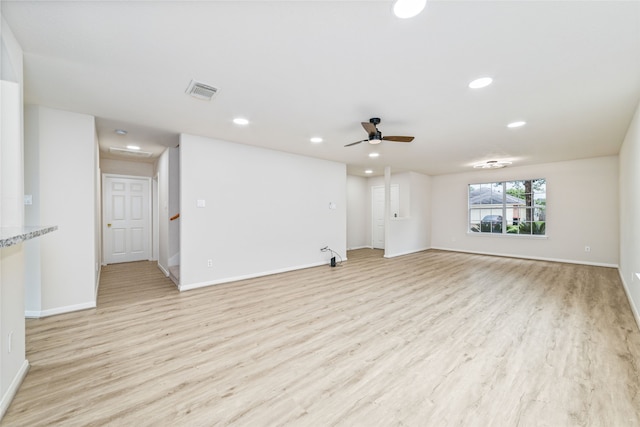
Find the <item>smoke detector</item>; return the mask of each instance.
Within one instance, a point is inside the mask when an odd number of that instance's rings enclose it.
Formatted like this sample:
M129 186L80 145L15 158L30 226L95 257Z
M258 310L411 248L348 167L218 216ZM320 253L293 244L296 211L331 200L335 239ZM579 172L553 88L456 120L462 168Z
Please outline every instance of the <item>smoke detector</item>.
M191 80L187 89L186 93L197 99L203 100L210 101L213 97L218 91L218 89L212 86L193 80Z

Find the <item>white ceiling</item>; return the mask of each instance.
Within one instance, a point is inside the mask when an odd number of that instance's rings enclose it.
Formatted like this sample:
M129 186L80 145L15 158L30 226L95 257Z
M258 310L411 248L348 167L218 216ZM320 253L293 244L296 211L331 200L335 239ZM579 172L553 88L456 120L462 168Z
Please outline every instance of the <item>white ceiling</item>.
M422 15L402 21L391 14L392 1L12 1L2 0L2 14L24 50L25 101L96 116L101 148L137 143L144 150L159 153L164 147L177 145L179 132L195 134L343 162L352 174L362 175L366 167L380 175L387 164L395 171L412 170L432 175L464 171L482 160L511 160L514 166L617 154L640 96L640 1L430 1ZM416 140L409 144L384 142L376 147L364 143L348 148L344 145L367 137L359 122L380 116L382 135L414 135ZM211 102L197 100L184 93L192 78L220 89ZM466 84L480 76L492 76L495 83L484 89L470 90ZM242 128L231 121L238 116L249 118L251 125ZM525 120L528 125L517 129L505 128L513 120ZM324 143L310 144L311 136L322 136ZM130 131L125 137L114 134L116 127ZM382 154L377 160L366 155L373 150Z

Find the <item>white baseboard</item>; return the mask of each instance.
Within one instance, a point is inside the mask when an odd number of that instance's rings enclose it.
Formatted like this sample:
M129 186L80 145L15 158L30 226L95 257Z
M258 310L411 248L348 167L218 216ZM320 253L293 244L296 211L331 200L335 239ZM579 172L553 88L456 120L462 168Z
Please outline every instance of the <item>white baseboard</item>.
M11 382L7 390L0 400L0 420L2 419L10 405L17 392L25 377L29 369L29 364L28 360L25 360Z
M211 281L202 282L179 286L180 292L199 288L248 279L281 273L326 265L329 263L326 262L320 262L311 264L268 271L232 277Z
M38 311L25 311L25 318L38 318L51 316L61 314L83 310L96 308L96 301L90 301L92 302L87 302L73 305Z
M97 272L97 276L96 280L94 297L97 303L97 301L98 295L100 282L101 272L102 267L100 267Z
M366 249L372 249L372 246L368 245L364 245L366 246L361 246L351 247L347 248L347 251L351 250Z
M622 282L624 290L626 295L634 317L639 329L640 329L640 313L638 308L635 304L631 296L630 290L625 279L624 279L622 271L618 268L619 275Z
M162 271L165 276L165 277L169 277L170 275L169 271L166 269L158 262L157 264L158 268Z
M473 254L503 257L534 260L564 263L586 265L603 267L614 268L619 268L618 264L600 263L583 261L543 257L528 256L515 254L508 254L479 251L465 250L442 247L432 247L429 249Z
M415 253L425 251L429 249L431 249L427 247L423 248L399 253L391 254L384 254L384 258L390 258L397 257L401 256Z

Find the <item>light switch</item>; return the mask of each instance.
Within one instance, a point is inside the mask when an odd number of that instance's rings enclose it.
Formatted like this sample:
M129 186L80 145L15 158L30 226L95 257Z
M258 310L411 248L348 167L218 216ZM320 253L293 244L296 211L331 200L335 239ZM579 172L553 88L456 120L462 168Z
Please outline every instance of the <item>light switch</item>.
M205 200L201 199L198 199L197 202L197 207L200 208L204 208L205 206Z
M336 208L336 204L334 202L330 202L329 205L329 209L335 210Z
M24 205L31 205L33 204L33 200L32 195L24 195Z

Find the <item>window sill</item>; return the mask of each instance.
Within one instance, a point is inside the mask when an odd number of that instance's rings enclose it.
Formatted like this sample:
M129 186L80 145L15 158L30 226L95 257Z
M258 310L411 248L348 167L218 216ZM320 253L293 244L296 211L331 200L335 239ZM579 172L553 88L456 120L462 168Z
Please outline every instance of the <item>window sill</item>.
M527 235L521 234L499 233L484 233L474 232L468 231L466 235L475 236L503 238L527 239L536 240L546 240L550 237L547 235Z

